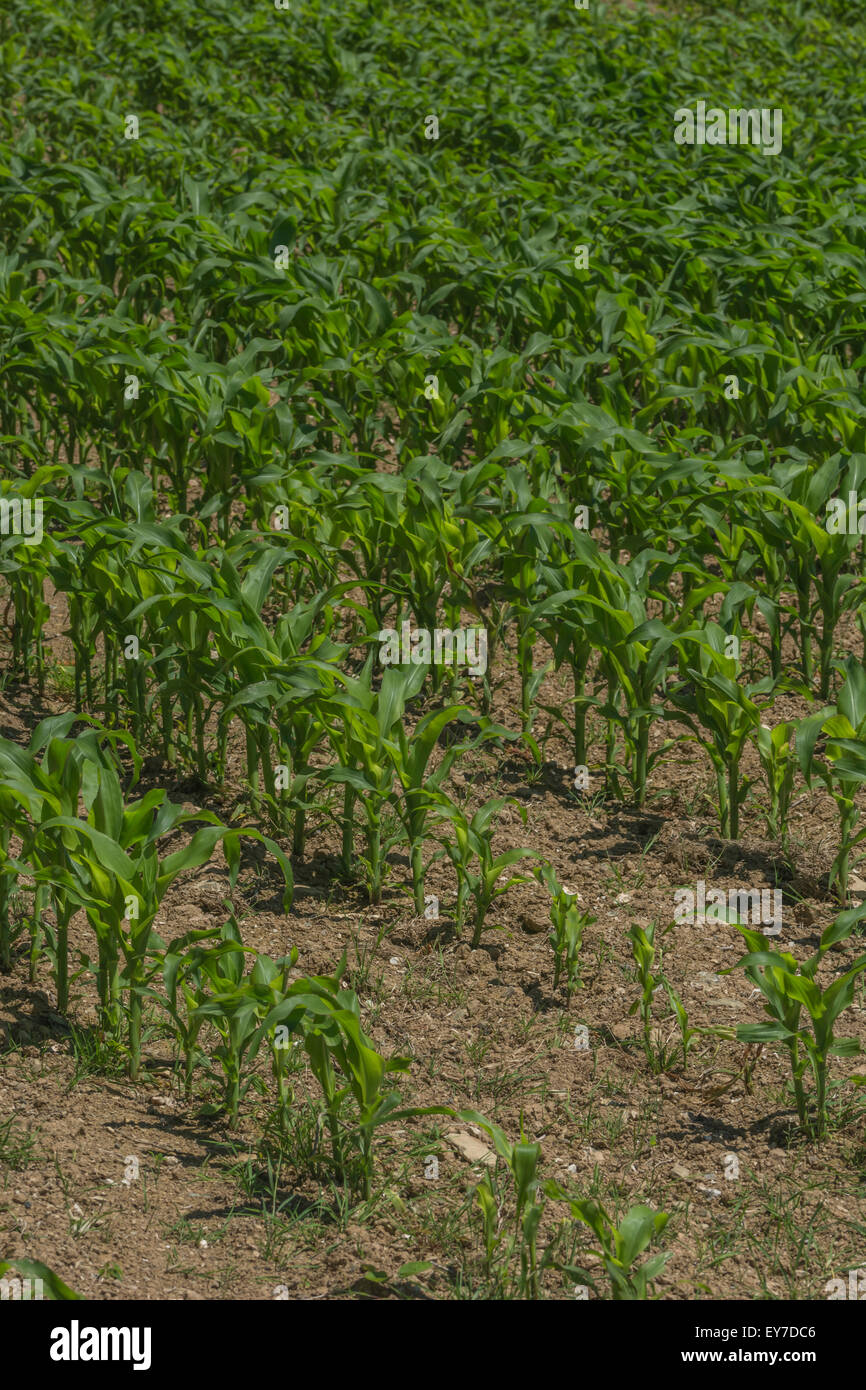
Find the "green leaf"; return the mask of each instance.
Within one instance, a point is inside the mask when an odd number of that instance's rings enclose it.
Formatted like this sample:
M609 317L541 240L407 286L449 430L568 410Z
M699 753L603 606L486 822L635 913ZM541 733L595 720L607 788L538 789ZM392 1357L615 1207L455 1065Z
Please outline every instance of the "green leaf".
M0 1277L5 1277L9 1271L16 1271L19 1275L32 1280L41 1279L43 1295L53 1301L81 1301L84 1297L70 1289L56 1273L43 1263L26 1259L14 1258L10 1260L0 1262Z
M768 1022L764 1023L741 1025L737 1026L736 1033L738 1041L751 1044L775 1041L785 1041L797 1035L780 1022Z

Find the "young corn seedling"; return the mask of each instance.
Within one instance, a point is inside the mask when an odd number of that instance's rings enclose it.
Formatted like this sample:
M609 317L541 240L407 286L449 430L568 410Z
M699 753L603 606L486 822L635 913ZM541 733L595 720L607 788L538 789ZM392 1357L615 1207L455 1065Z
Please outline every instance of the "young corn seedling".
M12 967L12 948L21 928L13 929L11 903L20 875L27 873L26 849L32 825L39 823L42 800L36 787L18 775L17 769L4 770L4 784L0 790L0 972L8 973ZM20 838L24 847L21 860L11 853L11 838L13 834Z
M569 891L560 884L551 865L545 863L536 872L536 877L546 885L551 895L550 918L554 929L549 938L554 952L554 989L558 989L560 978L565 977L567 995L570 999L574 991L581 988L580 969L580 954L585 928L595 922L596 918L578 908L578 895Z
M192 1094L195 1065L205 1057L197 1043L204 1019L195 1012L209 998L206 983L205 963L210 953L235 949L233 941L207 948L201 944L202 940L222 935L222 931L191 933L170 943L164 952L155 952L157 967L161 969L164 994L149 988L147 994L166 1010L171 1018L183 1058L184 1095L189 1098Z
M635 924L630 927L630 935L637 979L642 991L641 998L633 1003L629 1010L630 1016L640 1010L643 1032L644 1049L652 1068L656 1071L656 1057L651 1038L653 997L657 989L661 988L663 980L661 972L656 976L654 969L656 961L655 924L651 924L646 930Z
M285 997L266 1013L260 1028L265 1035L282 1026L288 1035L298 1033L322 1092L335 1172L338 1178L344 1181L349 1171L344 1108L349 1098L355 1102L354 1126L359 1157L359 1186L365 1200L371 1196L373 1172L373 1143L376 1130L384 1123L419 1115L455 1113L444 1107L402 1107L400 1093L388 1085L391 1074L408 1072L410 1063L406 1057L380 1055L360 1026L360 1004L354 991L339 987L346 963L345 953L332 977L307 977L293 983L285 992Z
M435 769L428 771L430 759L445 728L456 720L468 725L479 722L464 705L452 704L440 710L424 715L410 735L401 717L394 728L396 751L388 750L402 798L397 809L409 843L414 905L419 916L424 913L424 881L423 850L428 819L435 802L434 794L439 791L456 758L485 738L498 737L511 737L506 730L481 718L478 739L470 742L451 743L444 751Z
M187 1027L183 1036L187 1060L187 1083L190 1076L190 1061L200 1026L207 1021L216 1029L221 1041L214 1054L221 1066L224 1078L224 1105L231 1127L237 1124L240 1103L251 1086L262 1090L261 1080L253 1074L243 1078L244 1069L250 1070L268 1030L262 1021L288 993L288 973L297 961L297 950L277 960L243 947L236 921L232 915L221 931L221 943L217 946L197 953L193 968L211 988L211 993L195 1004L187 995ZM272 1067L277 1084L279 1115L284 1125L291 1098L285 1080L288 1051L274 1047L272 1039ZM244 974L244 954L252 954L256 957L248 974Z
M861 814L856 801L857 790L866 779L866 671L852 656L844 664L846 678L839 693L835 711L829 707L803 720L797 729L795 744L800 768L810 788L815 774L822 780L836 804L839 817L840 847L829 873L829 889L836 887L841 906L847 903L851 851L866 837L866 830L855 831ZM826 763L820 762L815 755L816 744L821 734L827 739L824 751Z
M825 1137L827 1126L827 1078L830 1055L850 1057L860 1053L857 1039L836 1037L833 1026L842 1011L852 1003L858 977L866 970L866 953L822 991L815 978L818 970L830 948L850 937L856 924L866 918L866 905L842 912L821 935L818 950L802 965L789 953L771 951L763 935L739 925L750 952L723 974L741 966L765 998L765 1012L770 1015L771 1022L738 1026L737 1039L748 1044L780 1043L788 1050L798 1119L803 1130L815 1140ZM804 1080L809 1067L815 1083L811 1111ZM804 1008L808 1021L800 1023Z
M269 809L282 821L284 800L294 812L293 853L302 855L305 837L305 791L311 770L310 755L327 734L318 710L319 699L334 692L333 665L348 649L329 640L335 617L333 602L343 596L348 584L324 589L311 600L298 603L280 617L272 634L258 616L274 565L285 558L280 549L266 548L259 559L263 561L241 580L229 571L246 622L236 623L216 639L237 693L224 704L220 713L219 766L224 766L229 725L235 716L244 725L247 751L247 773L254 809L259 809L261 781ZM287 765L288 785L276 790L275 767ZM358 604L347 603L347 608L358 609Z
M663 972L660 940L656 939L656 924L652 924L645 929L633 923L629 929L637 981L641 987L641 997L633 1003L629 1010L630 1017L640 1010L643 1033L644 1050L653 1072L665 1071L669 1061L665 1044L654 1045L653 1034L652 1007L654 995L661 989L667 989L673 1006L674 995ZM679 1011L674 1007L681 1029L684 1025ZM683 1043L684 1061L686 1053L686 1043L684 1039ZM659 934L659 938L668 931L669 927Z
M323 779L337 781L362 793L368 822L368 848L372 865L375 853L380 860L384 855L377 827L377 803L386 799L394 808L409 842L414 904L419 916L424 910L423 848L427 822L437 793L458 755L475 745L464 741L447 746L436 768L428 772L430 760L445 727L458 720L466 725L479 722L464 704L453 704L423 716L410 734L406 728L406 705L422 691L429 667L423 665L387 668L377 695L357 682L350 683L351 694L365 702L365 714L356 716L350 708L344 708L344 733L334 735L335 742L349 736L345 756L355 755L361 762L365 772L352 774L344 767L329 771ZM508 737L507 731L485 719L481 720L479 738ZM338 695L335 703L337 708L349 704ZM381 874L377 872L376 882L380 884Z
M573 692L570 722L565 708L545 705L541 706L556 723L563 723L569 730L573 745L574 763L579 766L587 765L587 718L590 707L600 702L586 691L587 674L593 651L605 649L607 631L617 620L617 610L610 598L613 582L606 571L613 570L608 556L585 534L576 531L569 542L579 555L560 568L545 570L545 579L549 592L537 603L529 616L529 621L541 634L552 649L555 670L567 666L571 674Z
M653 1048L652 1035L652 999L659 989L664 989L679 1030L683 1067L687 1069L689 1052L694 1038L701 1036L714 1036L730 1039L733 1035L730 1029L722 1027L690 1027L685 1006L663 971L660 939L656 941L656 928L653 924L645 930L635 925L630 929L633 956L638 980L642 988L642 997L631 1006L630 1015L640 1009L643 1028L643 1037L646 1054L654 1071L665 1071L670 1064L672 1055L664 1042ZM672 930L670 926L660 933L660 937ZM658 951L658 973L656 973L656 955Z
M287 1078L294 1066L295 1060L292 1050L288 1045L288 1030L267 1029L263 1021L262 1032L266 1034L270 1050L272 1071L277 1093L277 1127L284 1140L289 1134L289 1117L294 1095ZM285 999L289 990L289 973L296 963L298 956L297 948L292 948L290 954L275 961L265 956L259 956L253 981L262 998L266 998L271 1008Z
M701 1031L715 1031L713 1030L699 1030L688 1026L688 1015L680 997L673 988L669 981L665 978L663 984L680 1031L680 1041L682 1050L683 1068L686 1069L688 1065L688 1055L693 1038Z
M118 776L116 754L102 746L106 739L111 746L122 741L132 751L136 777L140 761L128 734L112 734L96 724L73 738L66 737L77 716L64 714L41 722L33 732L28 750L0 739L0 768L10 820L5 834L0 830L0 947L9 933L8 898L17 876L23 871L34 877L33 910L31 916L31 979L40 953L45 950L51 962L58 994L58 1009L65 1011L68 1001L68 924L78 904L70 893L68 844L45 831L59 814L77 815L80 797L88 807L95 793L100 767L109 775ZM21 839L20 859L14 862L8 855L8 830L14 828ZM56 921L53 929L45 920L43 914L52 896Z
M783 721L771 728L761 723L753 734L766 780L771 804L767 816L767 828L771 837L780 837L784 846L788 841L788 814L796 762L790 741L797 727L793 721Z
M359 797L365 814L370 901L374 905L380 901L387 848L382 841L382 817L385 804L393 797L394 763L402 761L400 748L395 739L395 726L402 718L406 701L420 689L425 675L424 667L386 668L379 691L372 690L371 677L375 653L371 651L360 676L353 679L339 672L340 688L331 700L323 701L321 708L327 720L326 727L339 763L322 774L321 781L340 784L344 787L342 842L343 873L349 877L353 867L354 801Z
M164 896L178 875L209 861L217 844L222 842L232 887L240 870L240 836L250 837L264 843L281 868L286 884L285 907L291 902L292 869L281 849L254 829L231 830L209 812L185 812L182 806L166 802L164 790L153 790L142 799L125 805L115 768L97 768L98 788L92 797L87 822L63 815L44 822L43 831L57 829L67 849L70 868L59 875L68 903L83 907L99 944L98 984L105 1024L117 1031L122 989L129 992L130 1078L136 1079L140 1067L142 1003L148 975L147 958L152 949L164 950L164 944L152 928ZM175 828L193 821L207 821L185 848L161 859L158 842ZM51 882L58 881L57 870L44 870Z
M329 1027L320 1034L328 1051L330 1063L336 1062L356 1105L363 1195L367 1201L371 1197L373 1172L373 1142L375 1130L384 1123L417 1111L402 1110L400 1093L388 1085L388 1076L409 1071L409 1058L395 1056L385 1057L378 1052L361 1029L359 1001L353 991L340 991L335 998ZM328 1070L328 1086L332 1085L332 1065ZM315 1069L315 1054L311 1051L310 1055Z
M658 1277L672 1253L664 1252L652 1256L642 1264L635 1267L635 1261L665 1228L670 1218L668 1213L654 1211L646 1205L636 1205L629 1210L618 1226L601 1204L588 1200L571 1200L554 1185L550 1185L550 1195L568 1200L572 1215L589 1227L598 1240L600 1248L590 1252L601 1260L609 1280L614 1301L642 1301L648 1298L650 1285ZM569 1265L564 1272L585 1282L595 1290L596 1284L585 1270Z
M476 812L470 821L451 800L439 792L436 799L436 817L446 822L454 834L454 841L444 843L443 852L449 857L456 871L458 883L455 929L459 936L462 931L470 898L474 901L475 909L471 945L474 950L479 946L487 915L493 902L515 884L527 881L527 875L512 875L503 883L501 879L504 872L514 864L530 857L536 857L536 852L527 848L513 848L493 856L491 823L508 803L517 807L525 825L526 811L515 799L502 797L490 799Z
M160 975L164 988L164 994L149 988L145 993L169 1012L184 1058L184 1092L191 1096L194 1068L198 1060L208 1061L198 1045L198 1037L207 1016L198 1011L213 997L208 987L219 980L233 989L237 960L238 948L242 943L237 923L228 900L229 918L221 928L191 931L172 941L164 951L154 951L150 978ZM257 974L254 966L249 982L259 999L259 1014L274 1001L271 993L297 959L297 952L294 948L291 954L275 963L266 956L258 956L254 965L262 968ZM184 1007L177 998L180 991Z
M553 517L540 499L533 498L526 478L518 478L517 514L505 517L502 539L502 561L506 595L509 601L506 620L515 622L517 634L517 658L521 681L521 721L523 734L531 734L534 702L548 668L533 669L533 648L539 634L534 622L539 594L539 564L550 546L554 527L566 534L570 529L566 523Z
M652 721L664 713L656 692L663 686L671 661L676 634L656 619L645 621L643 599L634 592L628 596L629 615L627 620L630 630L623 634L619 625L603 655L603 665L608 674L609 688L612 694L601 710L611 725L619 725L622 730L628 756L628 773L637 806L645 805L649 774L655 764L673 744L668 739L650 753L649 738ZM619 712L617 695L621 692L623 699L623 712Z
M761 707L752 698L769 693L773 684L771 677L743 689L737 679L737 660L725 654L727 635L717 623L708 623L705 627L683 635L677 641L683 656L683 679L667 692L670 699L710 756L716 774L721 834L735 840L739 833L739 811L751 784L749 779L740 777L740 762L748 738L760 725ZM697 644L696 666L685 666L687 647ZM705 744L700 729L708 731L711 741Z
M850 492L856 496L866 477L866 454L852 453L848 462L837 452L816 467L804 460L794 469L787 469L784 527L778 541L787 549L789 573L797 590L802 674L806 684L811 687L814 676L813 649L818 648L819 699L828 699L833 663L834 639L842 614L857 601L856 578L859 569L856 554L862 539L858 529L852 532L847 525L834 529L822 522L833 492L839 492L845 506Z
M539 1265L537 1247L538 1228L543 1214L543 1190L539 1172L541 1148L539 1143L527 1142L522 1132L520 1142L512 1145L500 1128L475 1111L458 1111L457 1119L477 1125L491 1138L497 1156L504 1159L514 1184L515 1194L514 1224L509 1238L501 1229L502 1215L490 1178L485 1176L475 1189L475 1197L481 1210L487 1279L492 1278L495 1256L499 1248L504 1247L504 1263L507 1272L515 1249L519 1250L520 1270L517 1296L532 1299L539 1298Z

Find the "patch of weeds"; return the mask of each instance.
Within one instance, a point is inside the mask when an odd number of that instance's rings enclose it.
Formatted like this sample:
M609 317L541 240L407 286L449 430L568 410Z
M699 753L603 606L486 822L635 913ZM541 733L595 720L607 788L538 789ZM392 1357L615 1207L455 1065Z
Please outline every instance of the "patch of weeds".
M4 1178L4 1187L8 1182L8 1173L4 1174L4 1170L19 1171L28 1164L35 1161L34 1149L35 1145L35 1138L31 1131L25 1128L15 1116L11 1116L4 1121L0 1121L0 1173Z
M66 1088L67 1094L89 1076L99 1076L116 1079L126 1076L128 1063L128 1054L124 1046L117 1040L106 1038L93 1028L77 1026L73 1023L70 1027L70 1041L74 1062L73 1073Z

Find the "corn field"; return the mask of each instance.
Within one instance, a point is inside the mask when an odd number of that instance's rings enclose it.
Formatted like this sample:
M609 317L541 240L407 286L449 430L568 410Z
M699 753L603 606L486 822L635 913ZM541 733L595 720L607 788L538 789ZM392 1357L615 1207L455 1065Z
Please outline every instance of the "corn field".
M115 0L5 0L0 38L0 1298L116 1300L340 1300L817 1301L866 1297L866 553L866 105L866 14L847 0L432 4Z

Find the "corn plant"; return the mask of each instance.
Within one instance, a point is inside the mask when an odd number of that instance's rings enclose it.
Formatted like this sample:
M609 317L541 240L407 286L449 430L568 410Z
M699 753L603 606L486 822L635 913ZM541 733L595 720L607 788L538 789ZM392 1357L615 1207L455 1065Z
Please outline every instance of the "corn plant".
M859 452L846 460L837 452L814 468L801 461L796 469L789 470L785 480L787 523L778 538L789 557L788 563L797 587L802 673L805 683L811 687L813 678L813 647L818 646L818 697L825 700L830 693L835 633L843 614L857 601L852 560L861 542L859 531L849 534L848 527L835 533L820 521L834 492L838 490L846 500L850 492L857 493L866 477L866 454Z
M554 954L554 989L558 988L561 976L565 978L568 998L581 986L580 973L581 967L579 958L585 929L595 922L596 918L578 907L578 895L564 888L559 882L551 865L544 863L536 873L536 877L546 885L551 895L550 918L554 929L549 938Z
M394 779L393 758L400 756L394 740L394 726L402 717L406 699L419 689L424 677L423 668L387 668L379 691L373 690L371 676L374 655L371 651L358 679L340 674L340 688L331 700L322 703L322 713L339 764L321 774L321 781L341 784L344 789L342 820L342 849L343 871L348 878L353 871L354 800L360 796L365 818L370 901L375 904L381 900L385 850L382 841L382 817L384 808L392 793Z
M484 740L512 737L507 730L484 718L480 720L461 704L451 704L422 716L410 735L401 716L393 725L394 743L387 749L401 794L397 810L409 844L415 912L422 914L424 910L424 882L423 849L428 820L436 797L457 758ZM476 739L454 740L443 750L435 769L429 770L430 760L446 728L458 722L470 730L474 725L477 729Z
M394 1056L386 1058L376 1051L360 1028L360 1005L352 991L339 991L327 1013L314 1018L315 1008L311 1006L304 1026L305 1044L313 1069L322 1088L335 1149L334 1154L338 1172L344 1172L344 1152L342 1139L338 1137L340 1108L345 1097L351 1094L356 1104L364 1198L370 1198L373 1172L372 1146L375 1129L385 1122L403 1116L399 1092L387 1086L388 1075L409 1071L408 1058ZM334 1062L338 1065L346 1084L339 1088L335 1081Z
M629 615L616 615L618 631L605 647L602 657L602 665L608 677L608 699L601 709L611 729L619 725L625 741L629 779L638 807L645 804L649 775L654 765L672 745L672 740L666 740L650 753L649 738L651 725L664 711L657 694L671 664L676 634L656 618L644 622L641 600L635 595L629 599ZM613 741L609 733L607 767L609 777L615 771L612 755Z
M186 1028L182 1034L186 1059L187 1091L191 1073L191 1064L201 1026L207 1021L215 1030L221 1040L213 1054L220 1065L224 1080L224 1106L231 1126L237 1125L240 1103L251 1086L261 1088L260 1078L250 1071L264 1037L263 1018L288 990L288 973L297 959L297 951L277 961L243 946L237 922L232 915L221 930L219 946L197 950L194 960L186 965L185 973L189 979L191 965L199 995L196 1000L187 988ZM283 1068L275 1069L278 1085L278 1103L281 1113L288 1102ZM256 956L247 975L244 970L246 954Z
M515 847L497 855L493 853L491 824L507 805L516 805L525 824L526 811L514 798L491 798L469 819L455 803L440 793L436 797L435 819L446 823L455 838L443 843L443 851L453 863L457 877L457 902L455 914L455 930L460 936L465 923L469 899L474 901L474 918L471 942L472 950L479 946L487 915L493 902L515 884L527 881L527 875L512 875L503 883L502 874L513 865L535 855L535 851L522 847Z
M535 623L538 607L540 579L539 568L550 549L553 534L557 529L568 536L571 528L550 514L540 499L533 497L529 481L520 470L508 470L516 496L514 512L505 515L501 541L504 589L508 602L504 621L514 621L517 638L517 658L521 681L521 719L523 732L529 735L532 725L533 707L547 668L534 669L533 650L538 633Z
M726 633L717 623L708 623L706 627L683 635L678 640L681 656L681 679L669 691L669 699L709 754L716 776L720 828L723 835L735 840L739 833L739 811L751 784L750 779L740 777L740 762L748 739L760 725L761 706L756 701L772 689L771 678L743 687L737 679L737 661L726 654ZM694 666L688 664L687 651L693 646L697 647ZM711 736L706 743L700 733L703 729Z
M866 778L866 672L853 657L844 663L845 679L839 693L835 710L831 706L801 721L797 729L795 743L799 766L810 788L816 776L823 782L836 804L839 820L839 850L831 866L828 885L831 891L835 886L842 906L847 904L849 868L851 853L866 835L866 830L856 831L861 812L855 800L858 788ZM827 762L820 762L816 756L816 745L821 735L825 738L824 755Z
M514 1221L510 1232L503 1230L501 1207L489 1177L485 1176L474 1190L475 1199L480 1209L485 1253L485 1271L489 1281L493 1276L495 1259L501 1250L501 1260L507 1271L516 1249L520 1259L520 1274L518 1280L518 1296L536 1300L539 1296L538 1228L543 1214L543 1189L539 1171L541 1148L539 1143L527 1141L521 1130L521 1140L513 1145L500 1128L475 1111L465 1110L457 1113L459 1120L477 1125L491 1138L496 1155L504 1160L514 1185Z
M817 951L802 964L788 952L771 950L762 934L738 925L750 951L724 974L740 966L763 995L770 1022L738 1026L737 1039L748 1044L781 1043L788 1052L798 1120L802 1129L816 1141L826 1136L828 1068L830 1055L849 1057L860 1053L857 1039L837 1037L833 1026L843 1010L851 1005L858 977L866 970L866 954L860 956L823 991L815 978L830 948L848 939L866 915L866 906L842 912L822 933ZM810 1068L814 1083L812 1106L803 1081ZM805 1009L806 1021L800 1021Z
M68 997L68 924L76 905L48 871L63 872L68 863L67 849L45 830L59 813L77 814L80 796L87 803L94 790L100 767L115 778L119 775L118 744L125 746L133 757L135 777L141 762L130 737L122 732L111 733L92 719L80 721L93 725L73 738L65 737L78 718L72 714L44 719L34 730L27 750L7 740L0 740L0 760L8 819L0 835L0 958L11 951L10 892L23 873L34 877L33 909L30 917L31 949L30 954L31 980L40 954L46 951L51 961L58 992L58 1008L65 1010ZM12 830L21 838L21 852L18 860L9 856L9 834ZM53 895L56 922L53 930L43 918L48 899Z
M772 837L780 836L784 845L788 838L788 813L796 764L796 760L791 741L797 726L793 721L782 721L771 728L762 723L752 732L766 780L770 801L767 817L767 830Z
M631 1005L629 1012L630 1016L640 1011L644 1050L653 1072L664 1070L666 1060L664 1049L655 1047L652 1038L652 1010L654 994L666 984L662 966L660 942L656 937L656 923L644 928L633 923L630 928L630 937L637 981L641 988L641 997Z
M213 1027L222 1041L214 1054L223 1072L224 1091L222 1104L232 1125L237 1123L239 1106L250 1085L259 1086L258 1078L244 1076L244 1069L250 1070L264 1039L268 1042L277 1090L277 1111L281 1129L285 1132L292 1097L286 1083L288 1051L272 1029L263 1028L263 1020L290 990L289 974L298 960L297 948L277 960L243 946L237 921L232 911L221 929L192 932L174 940L164 951L154 952L155 969L164 984L164 993L151 990L149 995L169 1013L184 1057L184 1087L187 1097L191 1095L196 1062L210 1060L198 1041L206 1023ZM244 974L245 956L254 955L249 972Z
M680 997L666 977L662 982L679 1029L683 1068L687 1069L689 1052L694 1038L701 1033L709 1033L719 1036L719 1029L697 1029L689 1026L687 1011Z
M373 1143L376 1130L387 1122L429 1114L454 1114L446 1107L403 1107L399 1091L390 1084L390 1076L407 1073L410 1063L406 1057L380 1055L360 1026L360 1004L354 991L341 988L340 981L346 962L345 953L332 976L305 977L284 988L284 997L266 1012L260 1026L261 1034L271 1037L281 1027L287 1036L297 1033L321 1090L335 1173L344 1182L349 1172L349 1147L346 1134L354 1128L359 1153L360 1187L365 1200L371 1196L374 1167ZM354 1117L348 1118L347 1101L354 1100ZM281 1108L287 1103L285 1091L280 1098Z
M667 1213L654 1211L646 1205L633 1205L618 1224L599 1202L588 1200L575 1200L567 1198L573 1217L588 1226L598 1240L600 1248L590 1252L601 1260L609 1280L613 1301L642 1301L648 1298L650 1285L658 1276L671 1256L671 1252L660 1252L636 1267L635 1262L657 1236L663 1232L670 1218ZM596 1283L585 1270L570 1265L565 1271L571 1277L577 1277L595 1289ZM565 1193L553 1188L550 1195L565 1198Z
M41 800L37 788L18 776L17 769L11 774L4 771L4 784L0 792L0 912L0 972L7 973L12 969L12 948L22 928L14 929L12 919L12 899L19 877L27 873L27 863L11 854L11 838L13 834L20 836L25 845L31 825L40 821Z
M169 1014L183 1059L184 1095L191 1097L196 1063L206 1057L198 1045L198 1038L205 1019L195 1011L208 1000L207 980L213 976L204 969L215 953L235 951L235 940L228 932L227 925L222 928L188 933L171 941L163 951L155 950L152 954L152 966L148 976L150 983L145 994ZM205 947L202 942L223 935L227 933L222 944ZM164 989L158 992L151 986L158 973Z
M97 789L91 799L87 822L68 816L57 816L42 825L43 832L56 829L69 854L69 869L57 871L49 863L39 870L39 877L62 888L65 903L84 907L99 946L98 985L104 1020L115 1033L119 1025L121 991L128 990L130 1075L135 1080L140 1067L142 1000L147 977L146 960L151 947L163 945L152 929L164 895L177 876L210 860L217 843L222 842L232 885L240 869L240 836L249 836L265 844L280 865L287 885L285 904L290 901L292 879L290 863L275 844L253 829L231 830L209 812L185 812L182 806L167 802L164 790L154 790L138 801L125 804L115 769L99 768ZM178 826L197 821L206 821L185 848L162 858L158 842Z
M274 960L267 956L259 955L255 964L252 981L263 1003L267 1004L267 1014L260 1010L265 1018L274 1007L285 999L290 988L290 973L299 958L297 948L293 947L287 956ZM263 1022L261 1031L267 1037L271 1060L271 1067L277 1095L277 1126L282 1136L286 1138L289 1128L289 1116L294 1097L287 1080L292 1054L275 1029L268 1029Z

